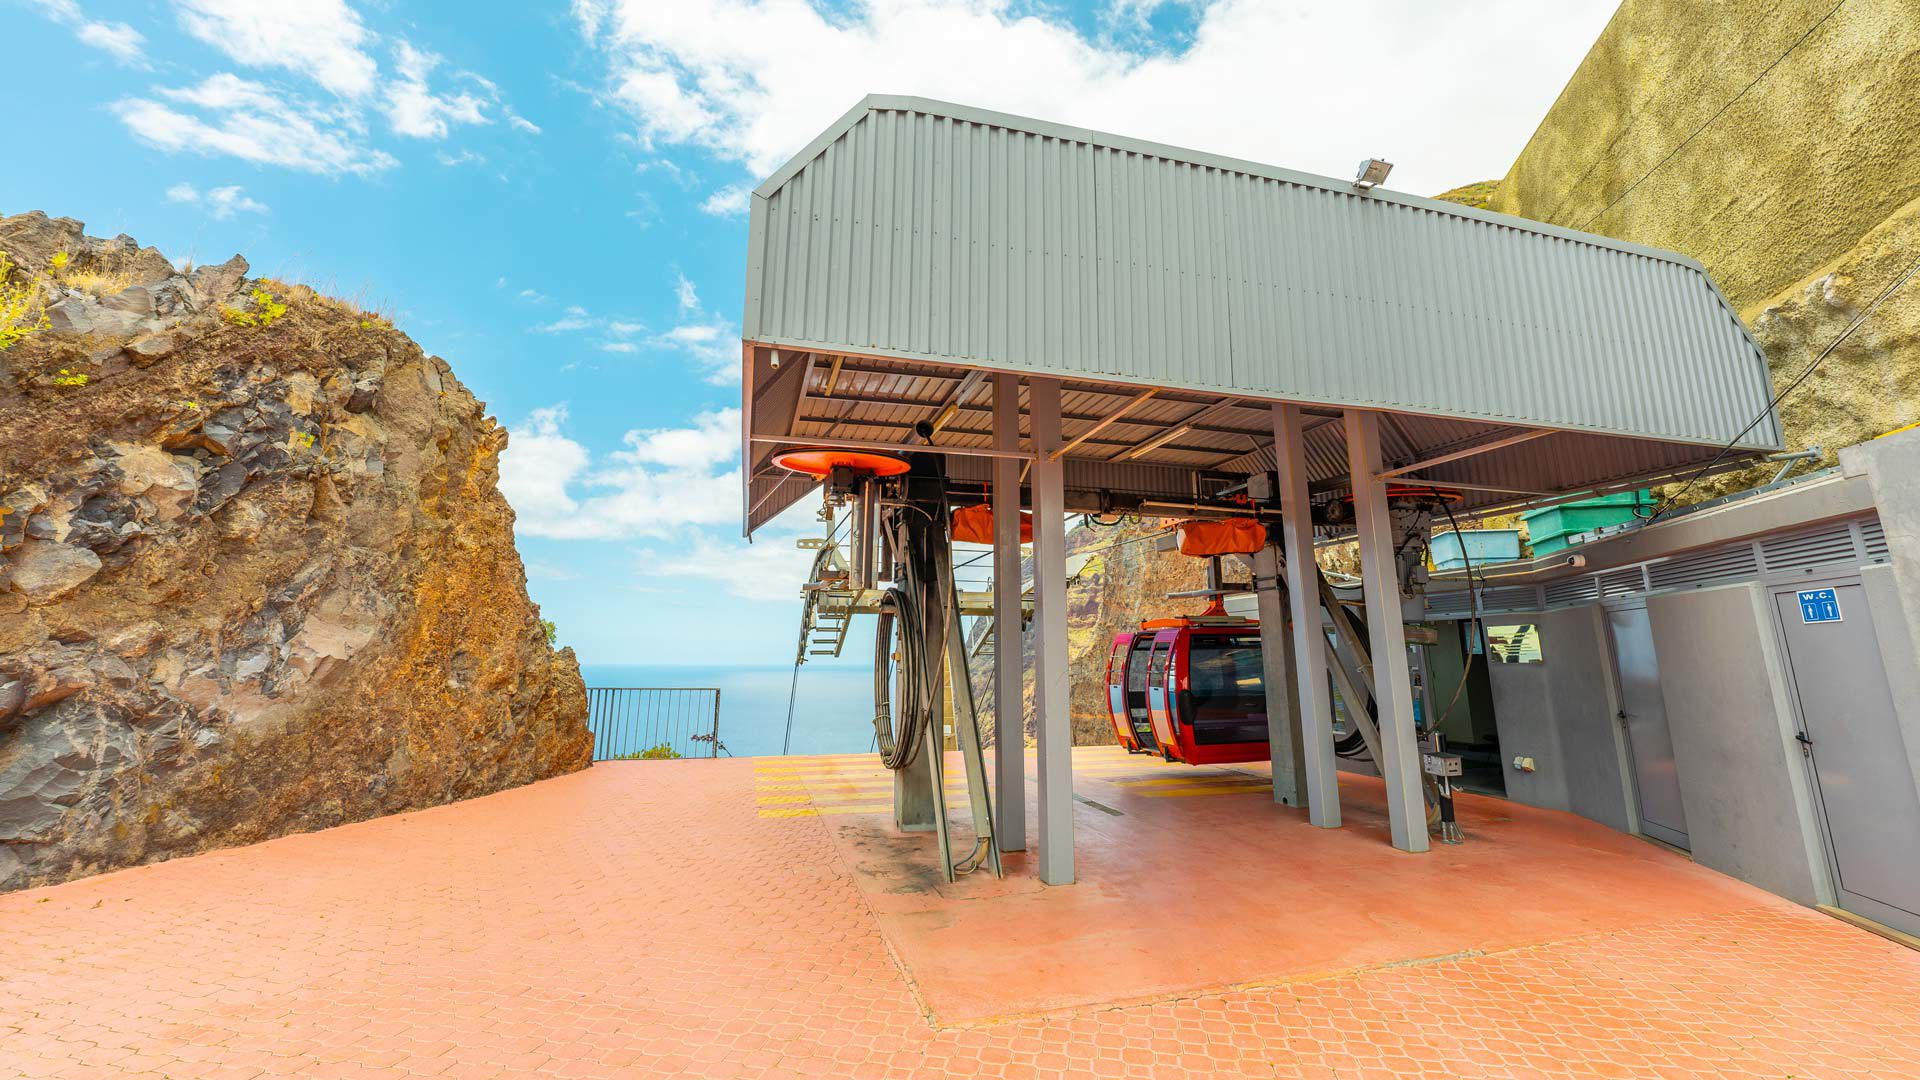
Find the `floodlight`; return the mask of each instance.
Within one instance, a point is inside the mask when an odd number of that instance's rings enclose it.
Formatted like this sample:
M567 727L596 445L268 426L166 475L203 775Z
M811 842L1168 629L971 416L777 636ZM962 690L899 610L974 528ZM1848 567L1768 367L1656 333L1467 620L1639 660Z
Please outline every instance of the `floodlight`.
M1384 182L1393 167L1392 163L1380 159L1368 158L1359 164L1353 184L1354 187L1364 193Z

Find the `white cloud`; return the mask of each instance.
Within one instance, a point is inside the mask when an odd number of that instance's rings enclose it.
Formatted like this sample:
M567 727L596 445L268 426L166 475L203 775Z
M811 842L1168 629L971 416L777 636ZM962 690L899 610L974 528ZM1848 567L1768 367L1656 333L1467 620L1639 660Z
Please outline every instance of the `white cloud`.
M384 109L394 132L418 138L444 138L448 133L450 125L492 123L484 111L488 102L463 91L456 94L436 94L429 87L428 78L442 60L438 55L419 50L404 39L395 44L395 62L399 77L387 83ZM476 77L476 82L491 93L497 93L491 83Z
M213 188L202 193L191 185L183 182L169 187L165 195L172 202L202 206L208 210L210 216L218 220L230 219L238 213L269 213L269 207L244 194L243 187L236 185Z
M552 322L532 327L535 333L568 333L593 328L599 323L578 309L569 308L567 314Z
M506 110L506 115L509 125L516 130L529 134L538 135L542 133L542 127L510 110Z
M122 63L129 66L146 67L147 63L144 53L145 37L125 22L96 22L85 22L76 33L82 42L109 53Z
M1394 187L1430 192L1502 174L1616 5L1615 0L1574 0L1546 6L1531 0L1492 0L1471 10L1413 0L1363 0L1337 5L1261 0L1216 0L1198 8L1192 41L1178 54L1149 54L1087 38L1044 5L1011 4L1005 0L856 0L843 11L800 0L711 0L702 4L632 0L575 0L575 21L607 60L606 95L635 118L641 143L699 147L765 176L868 92L915 93L1345 177L1361 157L1381 154L1398 163ZM1134 1L1121 16L1137 17L1150 7Z
M524 424L510 429L508 450L502 455L500 488L515 510L520 534L557 539L615 540L684 538L690 529L736 522L740 513L738 457L741 412L732 408L696 414L690 427L628 431L623 439L624 449L610 453L596 466L586 448L563 433L568 417L564 404L534 411Z
M144 53L145 37L127 23L89 20L75 0L29 0L48 18L62 25L74 28L76 37L83 43L108 53L123 66L145 69L150 66Z
M342 0L178 0L181 22L190 33L247 66L283 68L306 76L343 98L361 98L374 91L378 66L367 50L376 37L363 25L359 14Z
M731 321L707 311L699 299L694 283L681 274L677 276L675 291L681 319L676 326L648 340L651 346L678 352L692 360L705 381L719 386L739 380L739 330Z
M645 576L672 579L694 578L713 581L731 595L758 602L797 602L816 553L796 548L795 539L821 536L823 526L817 519L818 501L803 500L757 530L752 544L733 538L718 538L702 532L666 551L645 550L639 569Z
M364 144L364 130L350 109L323 108L224 72L191 87L158 89L159 98L126 98L114 104L113 110L136 137L163 150L232 155L258 164L276 165L328 175L374 173L398 164L392 156ZM201 116L182 109L201 110Z
M640 346L632 342L616 341L601 342L597 347L602 351L613 353L628 354L638 353Z
M748 213L751 194L751 190L743 185L732 185L712 192L700 205L700 209L707 214L722 217L737 217Z
M484 164L487 160L485 156L470 150L462 150L456 154L451 154L444 151L436 151L435 158L442 166L453 167L468 164Z
M528 578L535 580L569 581L578 579L579 575L567 568L540 561L527 561L524 566Z

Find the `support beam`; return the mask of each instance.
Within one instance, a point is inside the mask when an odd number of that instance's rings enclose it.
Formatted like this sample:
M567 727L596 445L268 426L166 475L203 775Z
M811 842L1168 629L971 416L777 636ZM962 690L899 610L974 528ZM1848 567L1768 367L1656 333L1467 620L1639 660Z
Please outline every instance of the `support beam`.
M1455 461L1534 440L1555 433L1550 429L1535 429L1458 450L1395 468L1385 470L1377 474L1378 479L1387 479L1403 476L1434 466ZM1430 481L1437 484L1445 481Z
M1326 644L1319 609L1319 576L1314 550L1302 411L1296 404L1274 405L1273 419L1279 480L1277 493L1282 507L1281 562L1285 569L1293 655L1292 671L1300 718L1301 770L1310 823L1321 828L1339 828L1341 820L1332 729L1332 709L1324 676Z
M1350 475L1354 500L1382 756L1378 763L1386 786L1392 844L1407 852L1427 852L1429 845L1398 579L1394 559L1394 532L1389 512L1385 481L1379 480L1381 453L1379 413L1348 409L1345 418Z
M1199 427L1214 416L1240 404L1231 398L1195 410L1179 421L1176 426L1132 447L1116 456L1113 461L1125 461L1147 454L1173 441L1186 433ZM1239 432L1246 434L1258 434L1250 432Z
M1159 393L1158 389L1150 388L1131 398L1110 414L1051 452L1050 456L1055 459L1063 457L1068 453L1099 434L1108 427L1123 419L1138 406L1153 398Z
M931 422L932 431L936 434L947 426L957 414L965 399L984 381L986 374L983 370L975 369L967 373L939 409Z
M1035 657L1035 724L1038 747L1038 860L1041 881L1051 885L1071 884L1075 879L1072 825L1072 734L1069 683L1065 567L1064 462L1051 453L1063 444L1060 417L1061 383L1053 379L1032 379L1029 383L1029 400L1036 461L1033 465L1035 615L1037 634Z
M973 448L931 445L911 445L873 441L803 436L755 434L749 436L749 442L758 444L787 445L875 451L889 453L898 453L904 451L932 451L954 456L965 456L995 458L1007 457L1017 460L1031 460L1034 455L1021 451L1005 451L987 448Z
M1271 543L1251 557L1261 641L1264 689L1272 773L1272 794L1274 802L1293 807L1302 806L1308 789L1301 731L1302 716L1294 671L1295 656L1289 646L1287 592L1280 581L1276 548Z
M1012 458L999 458L992 463L992 510L994 526L993 578L994 582L995 759L996 829L1000 851L1026 850L1024 657L1024 636L1022 628L1019 465ZM1019 450L1019 396L1017 375L1004 373L995 375L993 395L993 439L997 451Z

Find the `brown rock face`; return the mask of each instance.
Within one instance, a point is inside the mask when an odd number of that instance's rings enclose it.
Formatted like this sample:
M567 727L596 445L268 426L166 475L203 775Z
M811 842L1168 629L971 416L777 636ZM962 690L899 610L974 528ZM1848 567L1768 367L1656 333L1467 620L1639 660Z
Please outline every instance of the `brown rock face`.
M1181 555L1177 550L1159 551L1156 539L1172 522L1147 519L1114 527L1080 525L1068 533L1068 556L1088 556L1068 586L1069 691L1073 737L1075 745L1111 744L1116 740L1107 712L1105 683L1106 657L1115 633L1137 629L1142 620L1200 613L1207 603L1198 599L1167 599L1168 593L1204 588L1207 560ZM995 738L992 657L976 653L969 666L982 728L990 743ZM1022 643L1026 658L1024 698L1027 708L1022 738L1032 743L1033 661L1035 634L1030 626ZM1236 559L1226 559L1226 577L1245 578ZM1031 559L1025 561L1023 575L1031 578ZM976 639L986 631L985 620L975 630Z
M300 288L247 278L243 259L180 276L152 248L82 237L78 223L24 214L0 220L0 249L63 315L0 353L0 888L16 888L483 794L584 767L591 760L584 690L573 653L549 647L513 544L511 511L495 487L505 433L442 362L382 320Z

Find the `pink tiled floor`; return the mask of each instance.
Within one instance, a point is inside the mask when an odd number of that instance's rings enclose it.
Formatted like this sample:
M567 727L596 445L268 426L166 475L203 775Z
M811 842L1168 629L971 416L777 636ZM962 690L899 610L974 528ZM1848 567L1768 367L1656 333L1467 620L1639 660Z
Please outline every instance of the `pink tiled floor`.
M1740 886L1713 892L1714 902L1535 941L1504 940L1451 958L1276 979L1238 990L1191 988L1137 1004L1082 1003L954 1025L900 967L872 893L873 873L849 865L842 832L857 816L763 815L752 761L621 763L472 802L0 897L0 1076L788 1076L1445 1077L1920 1077L1920 954ZM1698 897L1702 871L1676 861L1675 889ZM1220 806L1248 796L1167 800L1169 806ZM1354 934L1392 911L1355 911Z

